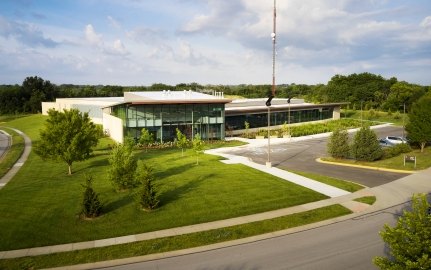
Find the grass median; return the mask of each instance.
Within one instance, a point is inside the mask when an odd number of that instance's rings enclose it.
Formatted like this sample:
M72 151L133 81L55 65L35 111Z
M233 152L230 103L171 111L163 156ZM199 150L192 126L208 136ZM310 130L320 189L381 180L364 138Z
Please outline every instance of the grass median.
M162 238L126 244L83 250L31 257L0 260L0 268L11 269L20 269L33 267L35 269L64 266L125 258L146 255L207 245L244 238L300 226L325 220L349 214L352 212L341 205L333 205L316 209L277 218L224 228L201 232L171 237Z

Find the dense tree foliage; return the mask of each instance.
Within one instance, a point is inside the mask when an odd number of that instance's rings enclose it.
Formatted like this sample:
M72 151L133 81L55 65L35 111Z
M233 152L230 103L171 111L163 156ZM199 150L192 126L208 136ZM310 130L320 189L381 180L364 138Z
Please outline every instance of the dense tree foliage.
M408 133L408 139L410 143L414 143L419 144L422 153L426 144L431 141L431 92L419 99L412 107L409 113L409 122L406 126L406 130Z
M73 162L85 160L89 158L92 152L92 148L96 146L102 134L101 128L99 128L92 122L87 113L81 113L78 109L65 110L62 112L51 109L48 113L49 117L46 121L44 130L40 131L40 141L36 144L35 151L38 154L43 158L65 161L68 166L69 175L73 173L71 167Z
M183 83L175 85L169 85L161 83L156 83L150 86L80 85L63 84L57 86L39 77L27 77L21 85L0 85L0 113L7 114L30 112L37 112L41 110L40 101L52 101L56 98L85 97L105 97L122 96L124 91L153 91L170 90L175 91L190 90L208 93L223 92L227 95L241 96L247 98L261 98L268 97L271 92L271 85L253 85L249 84L231 85L201 85L197 83ZM368 73L347 75L334 75L327 84L310 85L302 84L281 84L276 86L276 97L281 98L293 97L307 99L305 100L318 103L333 102L350 102L353 107L360 108L361 103L366 108L376 108L394 111L401 111L404 104L409 109L413 103L429 90L430 86L422 86L401 82L394 78L386 79L381 76Z
M389 250L388 257L378 257L374 258L373 263L383 270L426 269L431 269L431 222L430 205L425 194L422 194L413 196L411 211L404 210L395 227L393 228L386 224L383 231L379 233L388 246Z

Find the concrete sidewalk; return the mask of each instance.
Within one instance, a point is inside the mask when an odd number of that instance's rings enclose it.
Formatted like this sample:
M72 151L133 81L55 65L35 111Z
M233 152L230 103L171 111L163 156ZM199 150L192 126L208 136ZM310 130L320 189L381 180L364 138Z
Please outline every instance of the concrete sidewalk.
M27 159L31 151L32 144L30 138L25 134L21 131L13 128L9 128L20 134L24 139L24 141L25 145L24 150L21 156L9 171L1 178L0 179L0 189L8 183L15 175L23 165L24 163Z
M269 167L254 162L247 158L241 156L237 156L229 153L233 148L219 148L205 151L206 154L211 154L221 156L227 159L221 161L228 164L235 164L239 163L258 170L275 176L285 180L307 188L323 194L330 197L336 197L349 194L349 192L305 177L274 167ZM250 145L250 147L257 147L254 145Z

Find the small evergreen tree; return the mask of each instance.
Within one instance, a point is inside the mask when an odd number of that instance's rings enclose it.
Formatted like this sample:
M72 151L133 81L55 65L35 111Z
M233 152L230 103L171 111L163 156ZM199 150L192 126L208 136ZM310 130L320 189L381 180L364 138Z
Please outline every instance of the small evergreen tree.
M152 134L145 128L144 127L141 131L141 134L139 139L139 143L143 145L145 147L146 153L149 145L154 142L154 139L153 134Z
M94 190L92 186L92 182L93 180L92 176L86 176L86 183L81 186L84 187L83 202L82 200L81 215L87 218L94 218L100 215L101 213L102 205L99 199L98 200L98 195Z
M152 168L141 161L139 161L137 170L136 175L136 179L141 185L137 193L137 199L140 206L145 210L149 211L154 209L159 205L158 195L154 183L155 179Z
M189 142L185 134L183 134L177 127L176 132L176 144L178 148L181 148L182 154L182 158L184 155L184 148L186 148L189 144Z
M431 220L430 205L425 194L413 195L412 206L412 211L403 211L403 216L399 218L396 226L392 228L386 224L380 234L383 239L389 247L390 253L389 257L375 257L372 262L383 270L426 269L431 269Z
M383 155L383 151L377 139L377 136L374 131L371 130L369 126L364 126L355 134L353 143L351 147L352 151L353 158L357 160L364 161L374 161L380 159Z
M200 134L196 134L193 140L193 150L195 151L197 160L196 164L199 165L199 156L202 152L204 147L204 143L201 139L201 138Z
M120 191L135 187L136 185L135 177L135 173L137 166L137 162L134 155L133 151L133 147L134 143L132 138L126 137L124 144L116 144L113 149L109 158L110 167L108 172L110 180L115 189Z
M347 130L343 129L336 129L331 135L328 142L327 147L327 152L334 158L340 158L340 159L349 157L350 148L349 145L349 139Z

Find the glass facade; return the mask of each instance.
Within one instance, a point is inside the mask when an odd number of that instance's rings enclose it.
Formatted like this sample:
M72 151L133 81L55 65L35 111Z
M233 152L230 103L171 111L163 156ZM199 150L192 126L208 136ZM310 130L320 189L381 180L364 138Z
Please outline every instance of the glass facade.
M176 137L176 130L177 128L191 140L196 134L200 134L201 138L206 140L215 139L224 139L225 135L225 125L224 104L144 104L140 105L128 104L123 104L112 107L112 114L117 117L123 119L124 133L135 138L139 138L142 128L149 130L157 141L173 141Z
M252 129L253 128L268 127L268 116L267 112L263 113L250 113L230 116L226 116L226 130L240 130L245 128L243 124L247 121ZM329 119L333 118L333 108L317 108L319 109L304 110L290 111L290 123L296 123L314 121ZM275 112L271 111L270 116L270 126L282 125L289 122L289 111Z

